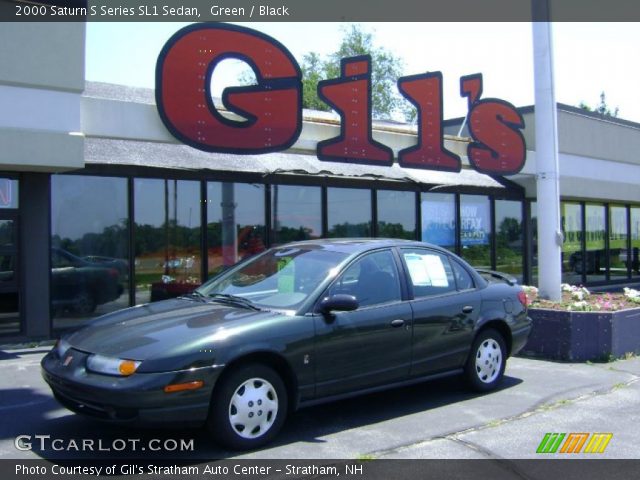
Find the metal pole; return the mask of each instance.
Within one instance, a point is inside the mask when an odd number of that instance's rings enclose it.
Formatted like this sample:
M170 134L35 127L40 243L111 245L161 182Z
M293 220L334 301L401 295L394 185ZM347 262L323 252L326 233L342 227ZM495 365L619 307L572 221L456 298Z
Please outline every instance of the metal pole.
M541 297L556 301L561 299L561 249L563 238L560 223L560 202L557 122L557 108L555 99L553 65L551 24L547 22L533 22L533 31L535 94L535 121L536 177L538 214L537 218L538 236L539 289Z

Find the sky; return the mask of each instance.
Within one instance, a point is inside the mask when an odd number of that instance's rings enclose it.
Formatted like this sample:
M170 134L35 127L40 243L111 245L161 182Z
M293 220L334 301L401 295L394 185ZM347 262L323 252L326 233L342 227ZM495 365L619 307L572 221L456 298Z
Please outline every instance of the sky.
M459 95L459 78L464 75L482 72L484 81L483 98L494 97L503 99L519 107L534 104L532 27L530 23L362 23L361 27L374 34L374 42L402 59L406 76L435 70L443 73L443 98L445 119L466 115L466 100ZM605 91L607 103L611 109L619 108L619 117L640 123L640 89L637 85L640 74L640 64L637 60L637 53L640 49L640 23L555 23L553 29L556 101L577 107L582 101L594 108L599 102L601 92ZM159 52L170 36L187 24L175 23L130 23L88 22L87 27L86 58L86 80L154 88L155 63ZM346 23L266 23L252 22L240 24L271 36L283 43L300 63L304 54L313 51L326 55L338 49ZM238 71L238 62L228 61L236 65L226 65L214 78L214 95L218 95L224 86L231 86Z

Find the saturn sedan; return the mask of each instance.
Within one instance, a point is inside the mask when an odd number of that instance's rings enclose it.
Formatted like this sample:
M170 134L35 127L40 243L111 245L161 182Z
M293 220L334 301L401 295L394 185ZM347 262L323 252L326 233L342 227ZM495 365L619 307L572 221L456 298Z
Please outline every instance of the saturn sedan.
M460 373L475 391L490 391L498 386L503 377L507 358L522 349L531 329L524 292L511 278L492 272L479 272L448 251L425 243L384 239L343 239L300 242L274 248L241 262L186 296L138 306L100 317L86 327L62 339L42 361L42 374L60 403L75 412L123 424L205 425L220 444L233 449L251 449L271 441L282 427L288 414L297 408Z

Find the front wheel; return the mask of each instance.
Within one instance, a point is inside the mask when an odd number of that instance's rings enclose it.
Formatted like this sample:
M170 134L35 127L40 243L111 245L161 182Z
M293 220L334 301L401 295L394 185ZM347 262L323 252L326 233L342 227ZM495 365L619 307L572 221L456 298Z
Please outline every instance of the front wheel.
M232 371L214 390L207 426L215 440L222 445L231 449L244 450L256 448L269 442L275 437L283 425L286 417L288 402L286 388L280 376L270 367L257 364L247 364Z
M470 387L474 390L484 392L492 390L497 387L502 380L506 364L506 353L505 342L501 334L495 330L491 329L486 329L479 333L474 342L468 359L465 368L465 376Z

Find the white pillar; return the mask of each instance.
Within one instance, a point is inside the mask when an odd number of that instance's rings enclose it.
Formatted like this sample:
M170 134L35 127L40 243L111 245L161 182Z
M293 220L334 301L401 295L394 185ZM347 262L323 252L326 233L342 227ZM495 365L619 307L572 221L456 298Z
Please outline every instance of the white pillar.
M533 22L534 71L535 83L535 134L537 202L539 289L541 297L558 301L561 297L561 256L562 236L560 220L559 162L558 157L557 110L554 87L553 58L553 47L550 22Z

